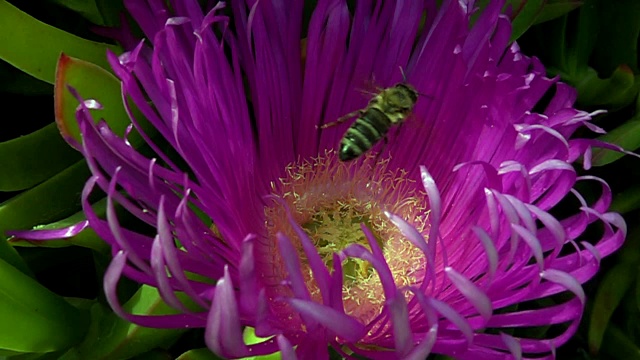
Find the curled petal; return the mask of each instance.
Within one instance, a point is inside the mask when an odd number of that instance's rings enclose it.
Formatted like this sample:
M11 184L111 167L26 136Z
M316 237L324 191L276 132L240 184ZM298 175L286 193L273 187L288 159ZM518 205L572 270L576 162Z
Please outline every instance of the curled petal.
M486 232L482 229L478 227L474 227L473 230L475 234L481 241L485 251L484 251L487 257L488 263L488 267L489 277L490 281L495 276L498 265L498 254L493 241Z
M552 269L548 269L541 273L542 278L557 284L561 285L575 294L580 300L584 304L586 300L586 297L582 288L580 284L575 278L568 274L564 272Z
M143 326L156 328L179 329L187 327L204 327L206 323L206 319L202 317L187 314L167 315L158 315L154 316L130 314L125 311L119 301L117 293L117 285L127 262L127 254L123 251L119 251L114 256L109 266L106 271L103 284L106 298L109 304L117 315L129 321Z
M394 225L398 227L402 234L425 254L427 267L428 271L425 274L425 280L422 287L427 287L434 277L436 272L435 267L435 255L432 251L434 246L429 246L422 235L418 232L416 228L407 222L399 216L390 213L386 211L384 213L391 221Z
M240 321L240 316L236 300L234 287L229 272L228 267L225 267L225 272L224 277L217 282L215 289L216 293L208 315L205 333L205 341L208 347L217 353L223 356L237 358L270 354L278 350L278 344L274 337L259 343L251 345L246 345L243 336L243 328Z
M307 301L293 298L287 300L296 310L308 317L313 319L320 324L334 333L338 336L351 342L356 342L362 338L365 334L365 327L360 323L351 317L342 312L337 311L332 308L318 304L312 301Z
M277 339L278 346L281 356L283 360L297 360L297 357L293 348L287 338L281 335L279 335L275 338Z
M283 258L289 274L289 281L291 282L291 286L296 297L303 300L310 300L311 298L301 273L301 269L297 254L288 237L281 233L277 234L279 248Z
M88 227L89 223L86 219L77 223L64 228L56 229L47 229L25 230L21 231L15 230L6 231L7 235L20 239L33 240L44 240L42 241L69 238L78 234Z
M420 166L421 177L423 185L429 198L431 228L429 234L430 243L435 244L438 238L441 213L441 200L439 191L432 176L430 174L425 166Z
M387 301L386 306L389 310L393 326L394 348L400 357L403 357L411 352L413 345L412 333L409 320L407 304L401 291L397 291L395 297Z
M470 162L467 162L456 165L453 169L454 172L459 170L464 167L474 165L481 165L487 177L487 184L489 188L494 189L500 191L502 190L502 183L500 179L498 170L489 163L482 161L474 161Z
M493 311L491 301L487 295L479 289L477 287L474 283L450 267L446 267L445 271L448 277L456 287L474 306L485 320L490 320Z
M464 317L463 317L450 306L447 304L438 300L431 298L427 298L427 303L436 311L456 326L462 333L465 337L469 345L473 342L473 331L471 327Z
M209 312L209 316L205 336L205 340L209 348L219 354L230 357L245 357L250 355L248 348L244 342L242 327L240 323L239 315L232 282L229 274L228 267L225 267L225 276L216 283L216 296Z
M520 345L517 339L509 335L504 333L500 333L500 335L504 343L509 350L514 359L519 360L523 359L522 358L522 350Z
M540 271L542 271L544 267L543 251L539 241L533 234L523 227L516 224L511 224L512 228L524 241L529 247L532 251L534 257L539 267Z

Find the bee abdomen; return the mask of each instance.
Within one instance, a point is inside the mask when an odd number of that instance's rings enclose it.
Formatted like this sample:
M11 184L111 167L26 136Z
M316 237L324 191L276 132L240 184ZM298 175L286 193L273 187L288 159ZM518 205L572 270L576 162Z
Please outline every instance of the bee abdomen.
M371 129L372 128L379 134L378 139L379 139L385 136L392 124L388 116L380 110L376 108L369 108L358 120L364 125Z
M341 147L339 157L341 161L348 161L357 158L365 152L373 147L381 138L385 136L391 125L389 118L381 111L375 108L369 108L353 124L347 131L341 142Z

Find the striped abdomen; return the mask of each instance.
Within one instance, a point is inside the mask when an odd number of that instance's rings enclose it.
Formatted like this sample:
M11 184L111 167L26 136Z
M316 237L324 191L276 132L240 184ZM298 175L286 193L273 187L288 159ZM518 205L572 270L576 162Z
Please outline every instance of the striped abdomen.
M342 161L347 161L355 159L363 154L371 148L386 135L392 124L388 116L378 109L371 106L351 125L341 140L339 158Z

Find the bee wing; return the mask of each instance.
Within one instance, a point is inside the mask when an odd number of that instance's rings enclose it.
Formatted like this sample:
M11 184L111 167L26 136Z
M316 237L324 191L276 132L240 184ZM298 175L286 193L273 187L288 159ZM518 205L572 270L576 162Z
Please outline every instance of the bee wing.
M403 122L399 128L402 128L402 132L413 133L421 133L427 130L427 124L420 118L411 113L407 117Z
M384 88L378 85L375 78L375 74L372 74L369 78L363 81L362 86L356 89L357 91L369 96L370 97L374 97L380 94L384 89Z
M376 92L365 89L357 89L357 91L361 93L369 96L372 98L378 95L384 89L380 88L376 88Z

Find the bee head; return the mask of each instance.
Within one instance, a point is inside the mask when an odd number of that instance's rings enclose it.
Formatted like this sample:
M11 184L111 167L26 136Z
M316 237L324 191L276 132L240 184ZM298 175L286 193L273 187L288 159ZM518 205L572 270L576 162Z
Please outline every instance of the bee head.
M387 101L394 106L398 108L410 110L416 103L418 97L418 93L413 86L405 83L398 83L392 88L391 88L387 97Z

